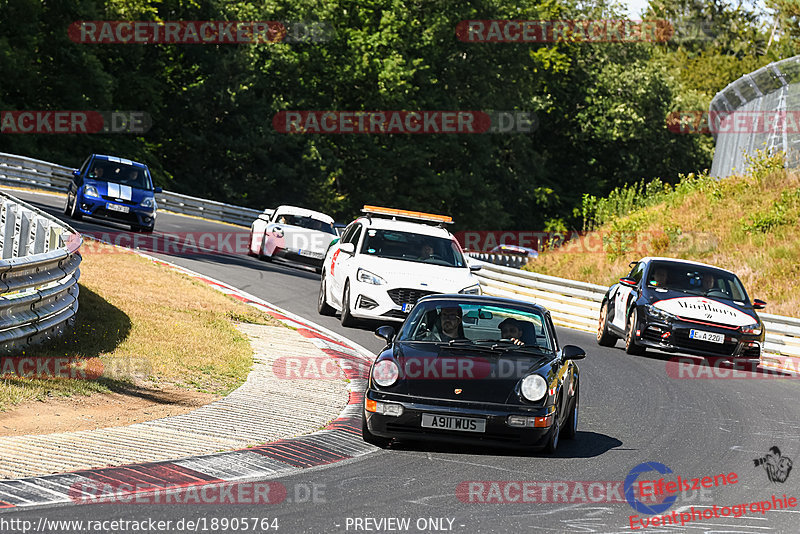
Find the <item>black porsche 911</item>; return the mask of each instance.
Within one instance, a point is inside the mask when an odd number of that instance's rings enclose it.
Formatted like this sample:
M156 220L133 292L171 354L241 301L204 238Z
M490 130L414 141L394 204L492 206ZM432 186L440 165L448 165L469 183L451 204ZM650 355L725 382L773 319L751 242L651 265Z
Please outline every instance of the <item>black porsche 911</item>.
M393 438L404 439L446 441L541 449L551 453L556 450L560 436L574 439L577 429L580 387L578 367L574 361L586 357L583 350L570 344L560 348L549 312L539 305L498 297L465 295L435 295L420 299L396 336L393 326L382 326L375 332L388 343L372 365L366 390L362 433L365 441L383 447L388 446Z
M666 258L645 258L631 264L632 269L628 275L609 288L601 304L596 341L602 346L613 346L619 338L624 339L626 353L641 354L649 347L671 352L678 352L707 357L759 359L765 336L763 323L754 310L764 308L766 302L756 299L751 303L743 285L734 273L702 263Z

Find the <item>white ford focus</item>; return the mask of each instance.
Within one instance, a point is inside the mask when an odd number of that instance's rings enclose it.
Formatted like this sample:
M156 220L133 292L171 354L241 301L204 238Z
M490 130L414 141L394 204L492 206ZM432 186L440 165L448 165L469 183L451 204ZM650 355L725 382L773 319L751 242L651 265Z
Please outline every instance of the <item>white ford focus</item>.
M442 226L453 221L449 217L395 209L364 206L365 215L348 225L339 241L330 247L324 259L318 303L319 314L331 315L340 310L342 325L352 326L358 318L403 321L420 297L440 293L481 294L479 282L472 272L480 267L469 267L456 238Z

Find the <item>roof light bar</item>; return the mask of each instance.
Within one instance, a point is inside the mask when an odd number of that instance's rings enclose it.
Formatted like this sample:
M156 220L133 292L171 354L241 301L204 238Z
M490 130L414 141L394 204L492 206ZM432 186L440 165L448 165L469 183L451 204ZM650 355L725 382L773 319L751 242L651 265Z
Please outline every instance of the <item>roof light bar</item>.
M414 211L365 205L362 210L362 212L373 215L381 215L406 218L434 222L452 224L453 221L451 217L447 216Z

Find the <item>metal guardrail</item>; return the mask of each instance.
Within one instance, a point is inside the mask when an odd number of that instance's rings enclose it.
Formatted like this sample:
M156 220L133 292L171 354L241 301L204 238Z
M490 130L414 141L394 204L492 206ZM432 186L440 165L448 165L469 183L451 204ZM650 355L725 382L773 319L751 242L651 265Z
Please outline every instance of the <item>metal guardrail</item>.
M483 268L475 274L481 283L484 294L518 299L543 304L551 313L552 319L556 324L596 334L601 302L608 288L604 286L555 277L491 264L473 257L470 262ZM800 319L763 313L759 313L766 330L762 361L781 367L789 366L795 369L800 369Z
M528 262L528 257L523 255L501 254L479 253L470 252L468 255L473 258L496 265L516 268L519 269Z
M0 352L16 354L29 345L46 341L56 336L73 323L78 307L78 288L81 237L77 232L57 219L24 202L0 192L0 283Z
M66 191L72 178L72 168L30 158L0 152L0 183L22 187L62 192ZM181 214L202 217L217 221L249 227L262 211L171 192L164 191L155 196L159 208Z

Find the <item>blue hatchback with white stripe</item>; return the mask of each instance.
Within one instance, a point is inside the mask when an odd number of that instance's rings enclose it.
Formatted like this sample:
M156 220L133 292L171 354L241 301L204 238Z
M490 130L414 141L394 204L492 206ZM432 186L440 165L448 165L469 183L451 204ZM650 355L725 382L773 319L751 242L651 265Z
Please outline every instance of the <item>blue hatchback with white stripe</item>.
M76 169L70 182L64 209L64 213L75 219L80 219L84 216L100 218L114 222L129 225L133 231L153 232L157 209L155 194L163 190L159 187L154 187L149 169L146 165L126 159L107 155L92 154L84 162L80 169Z

